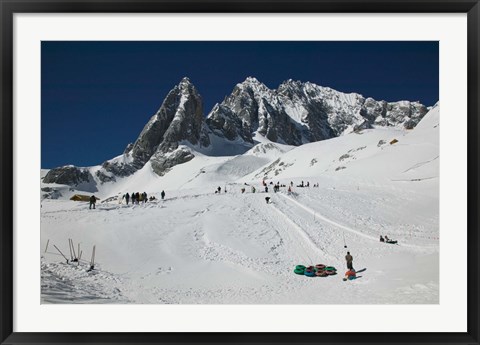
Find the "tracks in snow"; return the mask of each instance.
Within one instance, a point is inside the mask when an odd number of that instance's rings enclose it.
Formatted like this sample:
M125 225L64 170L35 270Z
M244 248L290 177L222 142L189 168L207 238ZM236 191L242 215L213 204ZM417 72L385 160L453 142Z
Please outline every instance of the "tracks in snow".
M324 252L328 253L329 249L333 243L341 241L343 236L343 232L333 231L324 225L329 224L343 231L347 231L355 235L372 241L377 242L377 238L363 233L334 221L322 215L308 207L302 204L293 198L282 193L277 193L277 195L286 201L284 208L276 207L277 211L282 214L291 222L296 223L287 215L289 213L297 216L302 213L307 214L312 217L313 221L308 221L308 217L302 217L304 218L296 221L302 225L296 224L294 225L302 231L310 240L312 242ZM307 228L315 228L315 233L310 235ZM297 210L293 212L292 207L296 208ZM283 203L279 202L279 206ZM320 221L320 224L316 221Z

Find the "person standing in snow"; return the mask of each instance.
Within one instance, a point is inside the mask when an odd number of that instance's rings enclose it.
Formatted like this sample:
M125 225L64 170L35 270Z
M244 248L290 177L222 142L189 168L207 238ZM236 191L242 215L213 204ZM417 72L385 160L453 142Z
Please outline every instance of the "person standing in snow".
M146 203L147 201L147 193L145 192L142 193L143 199L143 203Z
M269 193L268 192L268 186L265 186L265 192Z
M93 209L95 209L96 198L93 194L90 198L89 209L91 209L92 208L92 204L93 205Z
M218 194L222 193L221 192L221 188L219 185L217 189Z
M131 196L132 205L136 204L135 203L136 196L135 193L132 193Z
M252 187L252 193L255 193L256 191L256 189L253 185Z
M347 263L347 267L349 270L353 270L353 258L351 254L349 253L351 252L347 252L347 254L345 258Z
M385 240L381 234L380 237L380 242L385 242Z
M139 204L140 196L139 192L136 192L135 199L137 204Z
M128 205L129 204L129 200L130 196L128 192L125 194L126 205L127 204Z
M165 196L165 193L162 189L161 196L162 200L163 200Z

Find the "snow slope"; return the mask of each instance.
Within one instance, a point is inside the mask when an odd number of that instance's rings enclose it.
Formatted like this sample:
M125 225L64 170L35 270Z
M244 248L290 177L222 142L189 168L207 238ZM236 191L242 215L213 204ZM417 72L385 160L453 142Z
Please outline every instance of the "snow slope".
M41 213L42 303L271 304L388 304L439 304L439 145L438 138L439 106L432 109L414 130L372 129L294 148L264 143L239 156L197 156L187 163L176 166L162 178L152 172L148 165L134 174L115 183L100 186L97 194L102 199L94 210L89 210L88 204L69 201L67 197L43 200ZM311 278L295 275L293 271L296 264L313 265L320 263L336 266L340 274L325 278ZM119 202L112 197L135 191L156 195L157 200L134 206ZM356 270L366 268L355 281L342 282L347 249L353 256ZM53 246L54 244L69 258L68 238L83 252L80 263L67 263ZM281 186L279 193L264 192L261 180L289 186L293 181L293 191ZM96 245L95 270L87 272L93 244ZM379 243L381 233L399 241L398 245ZM303 181L311 183L309 188L296 187ZM166 192L166 200L158 200L162 189ZM220 194L213 193L217 186L223 187ZM265 202L265 196L272 198L270 205ZM257 193L251 193L251 186L256 186Z

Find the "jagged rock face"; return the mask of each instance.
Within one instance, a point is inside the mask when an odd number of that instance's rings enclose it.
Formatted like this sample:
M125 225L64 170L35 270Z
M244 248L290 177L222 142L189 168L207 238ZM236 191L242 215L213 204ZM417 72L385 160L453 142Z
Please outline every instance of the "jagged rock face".
M283 83L275 90L271 90L254 78L249 77L242 83L237 85L231 94L220 104L216 105L207 118L207 123L216 135L220 135L230 140L235 140L239 137L248 142L252 142L252 136L256 132L272 141L296 145L333 138L347 132L370 128L374 126L394 126L408 128L413 128L428 111L426 107L416 102L405 101L388 103L384 101L377 101L371 98L367 98L355 93L347 94L313 84L289 80Z
M211 113L211 116L206 119L207 126L217 135L222 136L229 140L234 141L239 135L244 141L253 143L252 134L251 136L252 128L248 122L242 122L241 118L236 116L236 114L227 106L216 104Z
M194 145L208 146L210 144L208 136L205 135L203 126L204 124L202 99L195 88L186 77L171 93L176 94L174 106L167 104L161 106L169 109L168 116L168 126L162 134L162 138L161 147L163 151L181 141L185 140ZM171 109L175 109L171 118ZM166 121L160 121L166 123Z
M50 170L46 175L43 180L44 183L54 183L68 185L72 186L76 186L83 183L89 183L94 180L89 171L84 169L78 168L74 166L65 166L63 167L55 168Z
M226 98L221 104L217 104L207 118L207 123L216 135L220 135L230 140L235 140L238 136L247 142L253 143L253 139L252 135L256 132L275 142L283 142L288 144L297 145L302 144L300 130L290 118L281 104L278 104L278 100L274 92L254 78L248 78L245 82L237 85L234 89L231 95Z
M179 142L187 141L194 145L199 145L203 147L210 145L208 130L204 122L202 99L195 87L190 82L188 78L184 78L181 82L170 91L156 114L151 118L142 131L134 144L129 144L123 154L132 157L131 163L104 162L102 168L106 172L98 171L97 176L102 183L115 180L115 176L126 177L141 169L149 160L157 160L158 164L152 164L157 167L166 167L165 159L161 158L162 153L167 153L177 148ZM160 173L165 169L157 168Z
M162 176L166 174L171 168L179 164L185 163L191 160L196 156L187 149L179 148L167 153L157 152L151 160L151 165L152 169L157 175Z

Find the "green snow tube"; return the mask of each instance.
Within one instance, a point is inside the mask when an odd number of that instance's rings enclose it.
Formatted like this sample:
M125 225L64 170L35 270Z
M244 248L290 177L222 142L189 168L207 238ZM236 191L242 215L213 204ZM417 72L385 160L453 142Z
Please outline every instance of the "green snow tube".
M306 267L303 265L298 265L297 264L296 269L302 270L305 270Z
M294 271L294 273L300 275L304 275L305 270L296 268Z
M326 268L325 266L325 271L336 271L336 268L332 266L327 266Z

